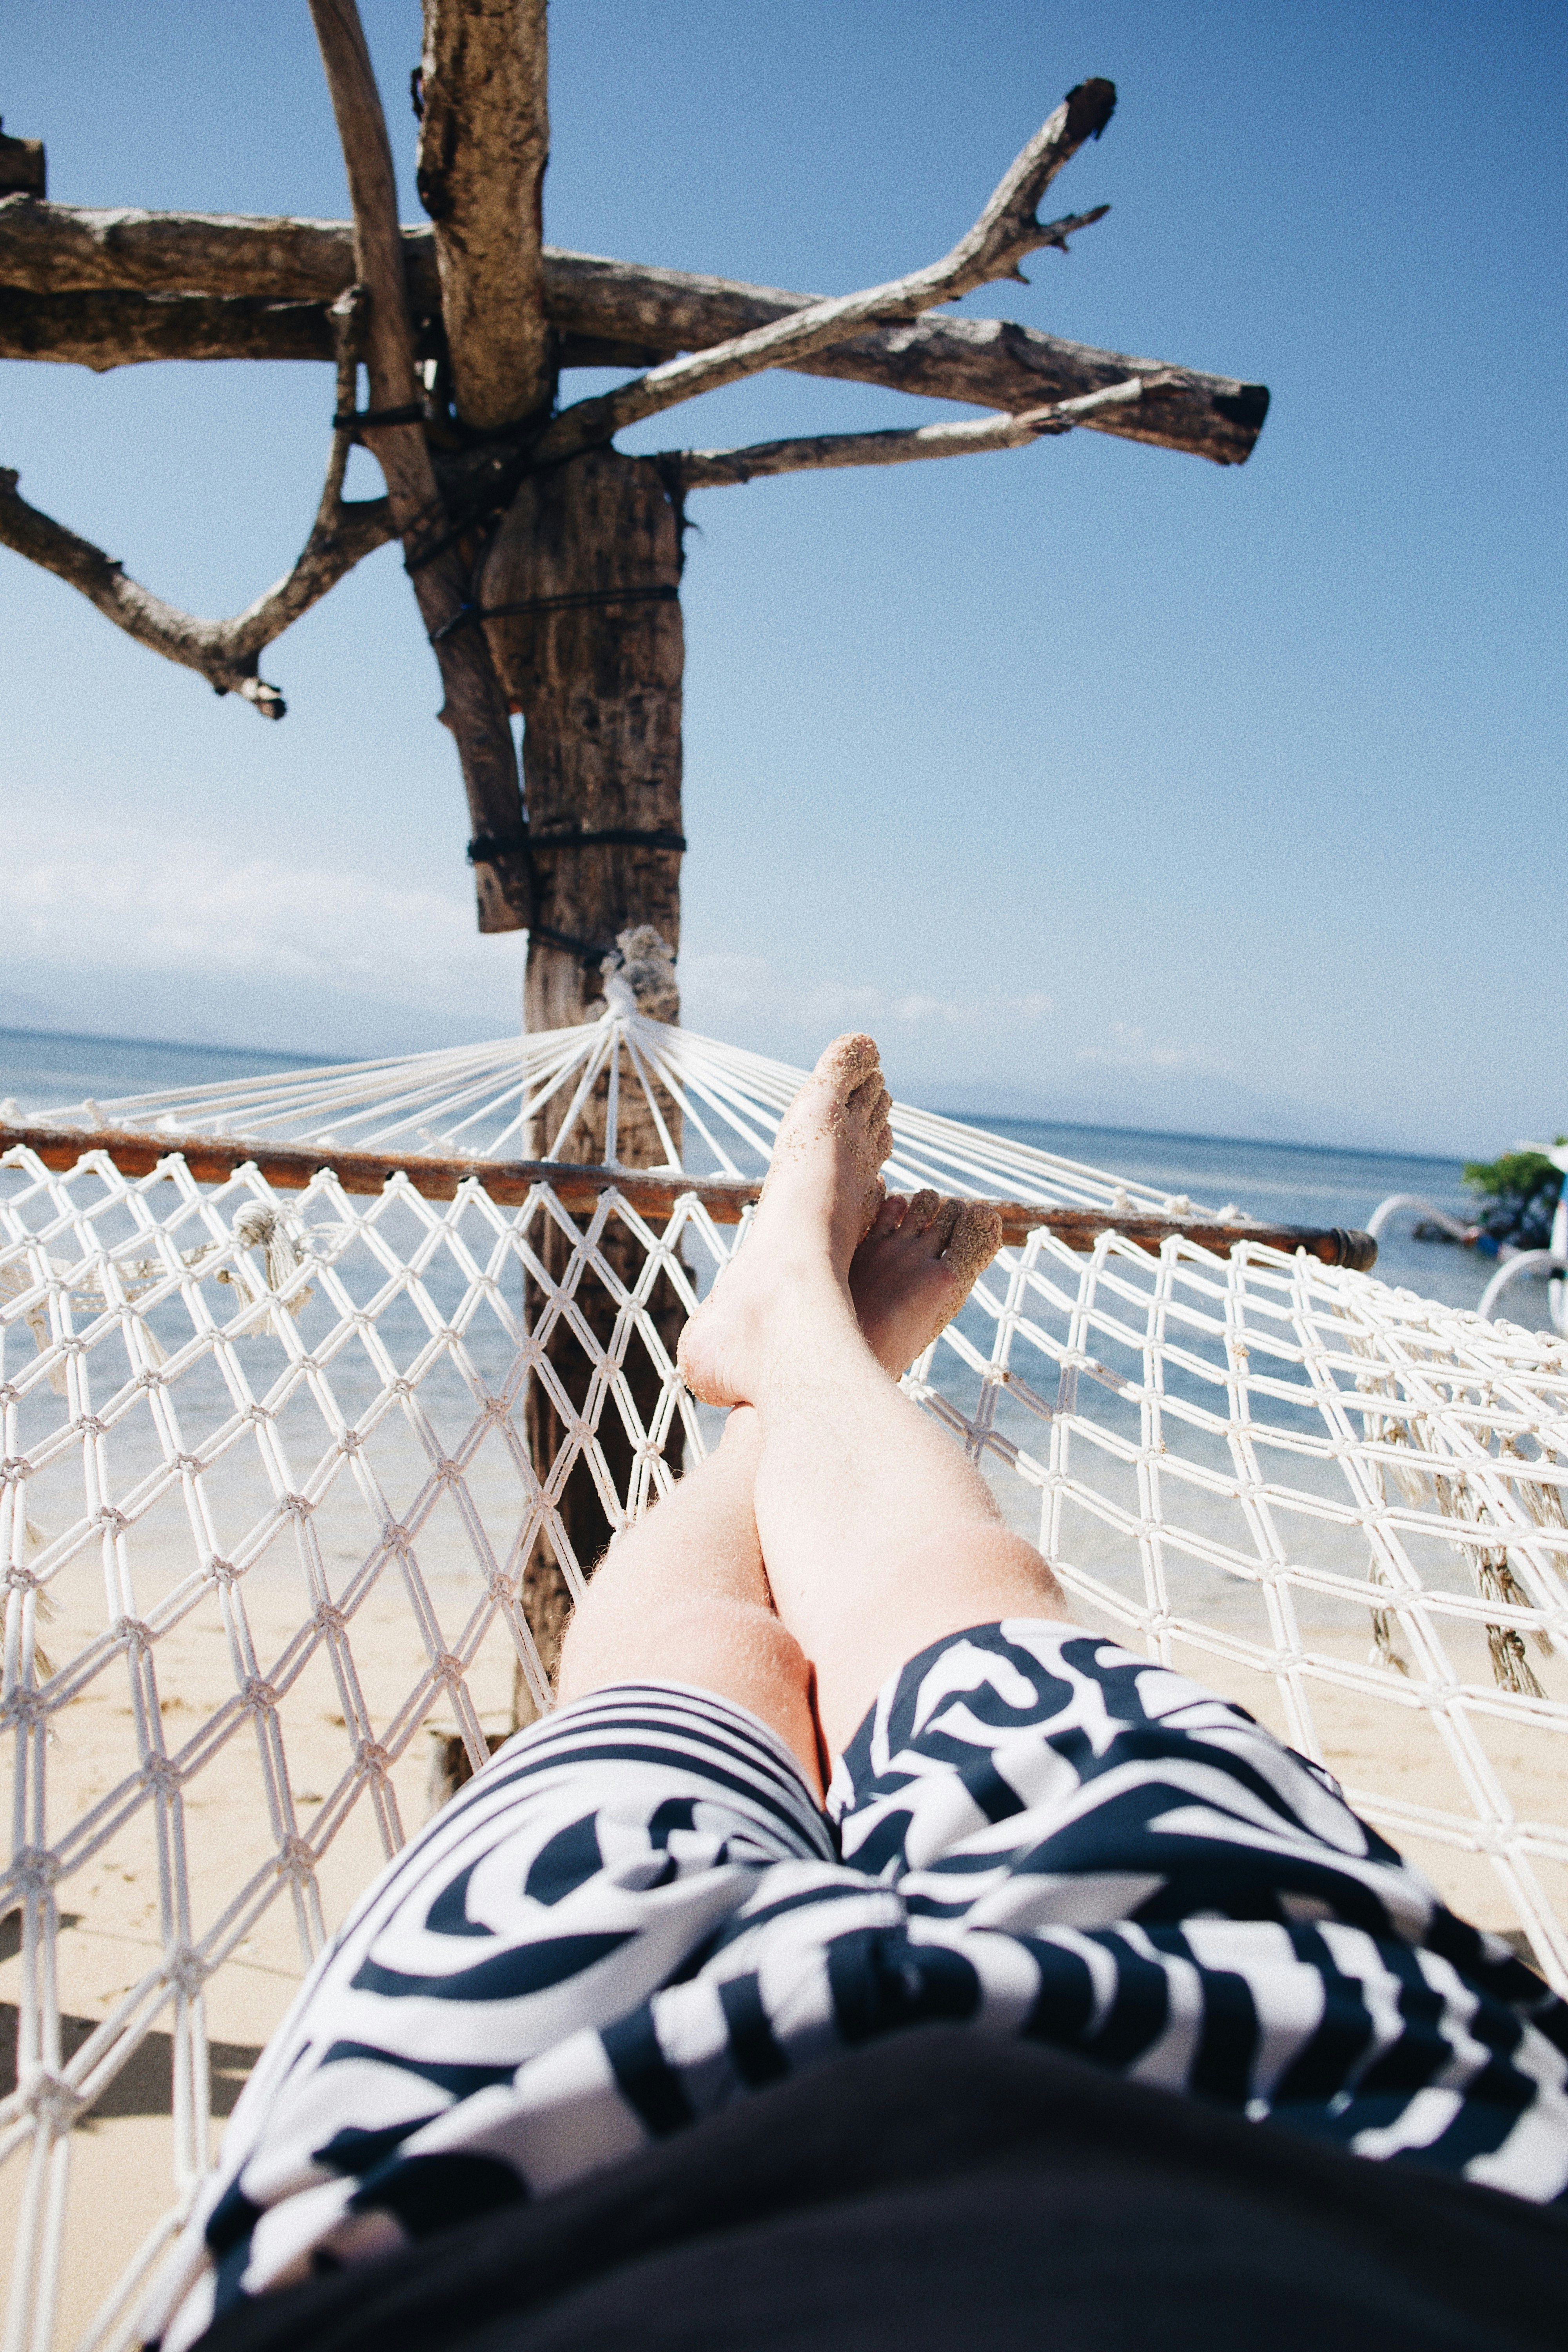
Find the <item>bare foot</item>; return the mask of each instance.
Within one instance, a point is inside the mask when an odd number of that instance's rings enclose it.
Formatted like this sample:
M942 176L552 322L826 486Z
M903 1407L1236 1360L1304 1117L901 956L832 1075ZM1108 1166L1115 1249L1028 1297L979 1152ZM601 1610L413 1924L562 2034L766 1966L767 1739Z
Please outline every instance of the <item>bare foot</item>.
M851 1262L884 1199L879 1171L890 1148L889 1096L883 1083L877 1045L869 1037L850 1034L831 1044L784 1116L765 1185L744 1243L682 1334L678 1355L681 1373L692 1393L713 1405L754 1402L766 1371L771 1333L786 1292L816 1283L837 1288L848 1305L847 1284Z
M850 1264L849 1286L862 1332L879 1361L896 1379L952 1319L1002 1244L998 1213L984 1202L957 1201L923 1190L906 1202L900 1195L889 1195Z

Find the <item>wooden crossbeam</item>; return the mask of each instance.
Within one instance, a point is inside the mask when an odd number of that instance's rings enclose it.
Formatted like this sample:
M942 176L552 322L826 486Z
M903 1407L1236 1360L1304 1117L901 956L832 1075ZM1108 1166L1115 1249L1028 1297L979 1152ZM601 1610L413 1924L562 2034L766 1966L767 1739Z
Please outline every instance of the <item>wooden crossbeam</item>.
M20 199L0 202L0 356L71 362L100 370L153 359L331 359L334 350L328 310L353 280L352 229L344 223L83 208ZM1168 387L1159 404L1096 415L1092 428L1236 465L1247 458L1268 410L1268 388L1150 358L1097 349L1005 320L926 314L921 320L867 328L800 360L798 373L875 383L915 394L1016 412L1090 394L1137 374L1162 374ZM645 367L742 334L808 306L813 295L544 247L543 307L562 342L561 364ZM417 316L440 312L434 229L405 227L401 241L410 301Z
M377 1194L399 1173L426 1199L450 1200L463 1182L475 1180L499 1206L521 1205L536 1187L547 1184L568 1212L590 1214L603 1192L612 1190L652 1223L666 1222L680 1199L696 1197L717 1223L735 1223L761 1193L761 1181L538 1160L505 1160L374 1152L115 1129L90 1131L0 1122L0 1152L24 1146L53 1170L72 1170L86 1154L102 1152L127 1177L143 1177L177 1154L199 1182L224 1182L251 1165L272 1187L301 1191L326 1170L349 1194ZM1328 1265L1368 1271L1377 1258L1377 1243L1365 1233L1345 1229L1117 1213L1014 1201L994 1202L1002 1218L1004 1242L1016 1244L1044 1228L1074 1251L1088 1254L1102 1234L1112 1233L1153 1255L1168 1238L1182 1238L1221 1256L1241 1243L1309 1255Z

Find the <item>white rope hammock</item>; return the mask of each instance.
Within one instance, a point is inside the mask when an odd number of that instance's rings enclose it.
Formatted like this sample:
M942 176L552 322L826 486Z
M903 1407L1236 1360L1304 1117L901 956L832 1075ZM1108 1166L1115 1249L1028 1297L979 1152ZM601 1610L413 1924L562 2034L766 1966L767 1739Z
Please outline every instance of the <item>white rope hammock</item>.
M580 1459L618 1528L668 1487L673 1436L700 1457L717 1423L683 1392L647 1302L659 1275L690 1308L736 1240L694 1193L656 1223L614 1189L570 1212L546 1181L499 1204L479 1172L439 1200L396 1174L374 1195L345 1190L330 1162L356 1150L517 1159L540 1134L566 1160L597 1098L610 1161L632 1103L686 1175L757 1176L800 1073L633 1013L623 999L590 1026L481 1046L58 1109L56 1128L291 1142L323 1154L304 1191L275 1191L252 1164L204 1184L179 1153L136 1177L100 1149L58 1168L27 1147L0 1161L0 1555L7 1566L2 1733L13 1779L5 1997L19 2010L16 2085L0 2104L0 2180L17 2226L6 2352L127 2342L138 2288L213 2154L214 2114L353 1895L417 1822L427 1724L458 1731L477 1765L510 1718L514 1660L536 1706L549 1696L523 1608L522 1574L542 1529L574 1594L583 1584L557 1507ZM906 1385L981 1462L1013 1524L1041 1543L1083 1620L1223 1689L1339 1775L1356 1808L1431 1870L1459 1909L1520 1935L1557 1988L1568 1992L1568 1350L1562 1341L1423 1301L1366 1276L1247 1242L1222 1258L1178 1234L1151 1254L1108 1232L1084 1255L1043 1228L1005 1251ZM1232 1216L900 1106L888 1181L1132 1217ZM105 2225L103 2164L137 2130L143 2219L94 2315L70 2285ZM550 1388L565 1433L557 1460L535 1473L522 1420L532 1382ZM547 1351L563 1319L590 1353L596 1376L580 1411L561 1390ZM616 1301L606 1343L575 1301L588 1274ZM618 1486L600 1438L618 1423L632 1465ZM637 1279L601 1246L613 1227L635 1239ZM651 1362L657 1407L639 1411L627 1368ZM565 1272L550 1272L542 1242L552 1225L567 1240Z

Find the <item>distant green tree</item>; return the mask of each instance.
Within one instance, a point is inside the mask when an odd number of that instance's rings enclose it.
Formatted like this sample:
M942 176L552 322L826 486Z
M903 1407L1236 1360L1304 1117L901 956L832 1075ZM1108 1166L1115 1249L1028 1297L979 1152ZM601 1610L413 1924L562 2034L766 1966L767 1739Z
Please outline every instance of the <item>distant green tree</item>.
M1465 1163L1463 1183L1487 1203L1480 1219L1484 1232L1495 1242L1524 1249L1545 1248L1549 1244L1552 1220L1564 1183L1563 1176L1543 1151L1524 1150L1505 1153L1493 1161ZM1557 1136L1553 1142L1559 1147L1568 1142L1568 1137Z

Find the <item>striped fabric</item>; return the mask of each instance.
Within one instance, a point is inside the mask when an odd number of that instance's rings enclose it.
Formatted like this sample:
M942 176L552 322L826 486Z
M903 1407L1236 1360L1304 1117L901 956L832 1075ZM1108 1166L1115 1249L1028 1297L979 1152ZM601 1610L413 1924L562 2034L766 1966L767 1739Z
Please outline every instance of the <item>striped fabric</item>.
M237 2106L216 2177L158 2284L142 2331L179 2352L234 2301L407 2243L457 2221L563 2186L764 2085L900 2028L937 2021L1041 2041L1267 2123L1328 2137L1362 2156L1431 2165L1541 2202L1568 2195L1568 2011L1500 1941L1457 1920L1422 1876L1350 1812L1332 1780L1226 1702L1097 1636L1051 1622L1010 1620L948 1639L911 1661L883 1692L836 1771L824 1816L785 1747L746 1711L675 1684L623 1685L563 1708L517 1738L380 1877L316 1968Z

